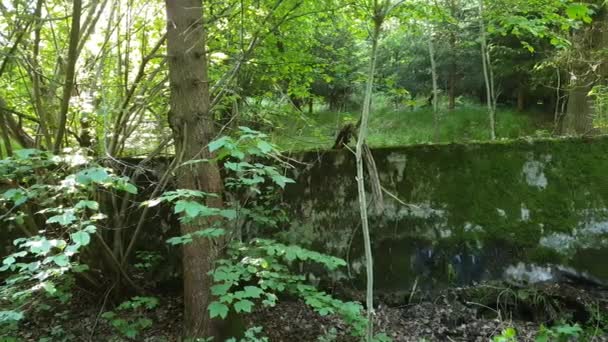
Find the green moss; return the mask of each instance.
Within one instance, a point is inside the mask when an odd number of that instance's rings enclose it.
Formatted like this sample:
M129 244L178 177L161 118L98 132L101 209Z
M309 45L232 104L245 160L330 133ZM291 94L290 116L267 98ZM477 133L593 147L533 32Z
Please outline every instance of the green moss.
M608 203L608 159L604 156L608 149L608 137L587 140L571 138L559 139L500 141L490 143L426 145L374 149L373 153L383 186L402 201L394 201L390 196L385 196L386 210L380 215L372 215L370 222L379 277L378 284L402 287L412 279L412 253L425 246L443 254L434 267L447 279L452 256L470 253L478 255L494 255L489 251L497 251L498 259L490 261L505 264L520 261L548 262L563 261L572 256L538 245L543 237L569 235L585 221L592 210L596 221L608 218L605 209ZM349 151L330 151L322 154L312 153L305 155L303 159L315 166L300 175L297 184L289 187L284 199L290 204L293 220L289 231L292 241L313 241L312 245L352 260L360 260L362 252L356 185L354 181L355 161ZM410 241L428 241L422 245L412 245ZM399 279L399 285L393 284L391 279ZM409 203L416 207L404 206L402 202ZM579 238L576 242L581 244L585 241Z
M563 255L552 249L540 246L532 249L527 253L528 261L530 262L539 264L552 263L556 264L563 263L566 261Z

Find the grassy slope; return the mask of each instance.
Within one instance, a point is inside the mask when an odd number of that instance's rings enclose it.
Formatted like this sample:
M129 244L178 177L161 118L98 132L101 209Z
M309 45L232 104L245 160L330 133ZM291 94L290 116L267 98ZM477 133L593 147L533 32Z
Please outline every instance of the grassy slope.
M271 135L273 142L285 150L292 151L322 149L332 148L337 131L346 122L356 122L359 113L316 112L311 115L303 114L296 118L292 118L281 123ZM431 108L421 108L414 111L385 109L375 111L370 118L369 144L373 147L395 146L426 143L433 142L434 132L433 114ZM489 140L488 117L485 107L474 105L467 105L456 108L453 112L444 111L441 117L439 142L460 142ZM514 138L533 135L539 130L546 130L550 128L547 123L535 118L539 117L539 113L519 113L509 108L499 109L497 115L497 133L499 138Z

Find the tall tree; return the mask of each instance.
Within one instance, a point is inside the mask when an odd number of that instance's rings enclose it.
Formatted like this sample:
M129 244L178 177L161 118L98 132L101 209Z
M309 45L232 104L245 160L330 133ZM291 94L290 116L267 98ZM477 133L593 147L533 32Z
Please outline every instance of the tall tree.
M181 162L196 159L212 158L207 145L214 135L213 119L210 112L210 97L206 43L206 29L203 14L204 3L200 0L166 0L167 28L167 47L170 88L170 109L168 120L174 136L176 157ZM184 298L185 314L184 319L185 337L204 337L214 335L215 331L207 309L210 302L210 292L211 280L208 274L212 268L217 252L213 243L208 240L200 238L184 246L182 251L183 265ZM214 163L194 163L177 169L176 179L178 188L199 190L209 193L221 194L223 187L218 166ZM199 230L210 224L208 220L201 220L191 223L181 223L181 234L190 234ZM209 199L207 204L212 207L219 207L223 205L222 198L218 196Z
M82 9L82 0L74 0L73 3L72 17L68 53L66 64L66 71L63 89L63 94L60 108L58 129L53 148L55 153L59 153L62 144L66 129L67 117L75 79L75 68L78 57L78 47L80 36L80 21Z
M486 91L486 101L488 110L490 129L490 137L493 141L496 137L495 108L496 110L496 96L494 86L494 78L492 72L492 66L489 51L487 44L487 37L484 19L484 0L478 0L479 15L480 35L481 48L482 66Z
M593 119L598 114L594 107L593 98L589 94L593 87L599 84L603 84L608 76L608 63L606 63L606 50L608 46L608 10L604 6L596 16L593 24L575 33L573 39L573 43L576 48L575 52L576 56L571 64L571 75L565 121L565 127L566 133L579 134L589 134L593 129Z

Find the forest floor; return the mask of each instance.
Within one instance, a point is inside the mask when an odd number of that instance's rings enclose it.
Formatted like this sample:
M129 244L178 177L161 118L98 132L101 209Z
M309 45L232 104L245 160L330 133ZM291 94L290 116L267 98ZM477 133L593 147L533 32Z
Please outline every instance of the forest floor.
M577 341L608 341L608 336L601 330L608 328L608 290L554 284L532 288L517 288L492 285L478 285L473 287L448 289L432 297L414 298L408 303L404 303L403 296L379 296L377 303L375 327L376 332L383 332L396 342L447 341L489 341L507 328L515 328L518 342L534 341L542 323L547 326L563 324L562 319L578 323L584 328L585 336ZM144 341L149 342L178 341L182 326L182 306L180 297L168 296L160 297L160 305L144 314L153 323L131 339L122 338L115 327L101 317L101 312L110 308L101 309L102 296L94 299L100 301L93 303L90 297L82 295L74 298L71 305L64 311L59 310L38 314L37 318L24 323L19 330L20 340L2 339L0 334L0 341ZM290 341L334 341L353 342L359 339L350 336L350 328L335 316L319 316L301 301L283 300L274 308L259 308L251 315L246 316L237 325L258 326L263 328L263 335L273 342ZM125 321L134 322L143 316L122 317Z
M439 125L438 140L436 138L433 110L425 106L414 110L399 110L389 107L379 108L370 117L368 142L373 147L399 146L435 142L465 142L489 140L489 121L486 107L475 104L460 105L452 111L445 110L441 112ZM333 146L337 132L346 123L357 123L359 112L336 112L320 111L311 113L301 113L283 121L275 122L273 129L269 133L274 143L285 151L328 149ZM510 107L499 107L496 115L497 129L497 137L512 139L528 136L549 135L552 129L551 116L537 111L519 112Z
M604 290L577 288L566 285L553 285L542 288L516 290L492 286L481 285L474 287L449 289L434 297L407 304L395 305L392 300L380 301L376 311L375 332L384 333L395 342L448 341L471 341L488 342L508 328L514 328L517 333L516 342L535 341L541 326L559 325L561 320L567 318L587 327L581 341L608 341L608 336L598 327L608 324L605 320L608 314L608 291ZM265 332L271 341L359 341L349 335L349 328L335 317L319 317L302 302L282 302L277 308L260 310L257 314L251 316L251 325L263 326ZM557 335L547 341L557 341ZM524 299L523 292L530 296Z

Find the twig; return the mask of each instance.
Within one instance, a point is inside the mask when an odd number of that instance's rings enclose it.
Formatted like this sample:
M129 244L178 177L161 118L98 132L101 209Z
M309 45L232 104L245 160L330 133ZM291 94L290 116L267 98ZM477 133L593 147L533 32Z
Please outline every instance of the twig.
M106 304L109 295L117 283L115 281L113 284L106 292L103 299L102 305L97 316L96 317L95 321L91 329L91 332L89 338L89 342L93 341L93 336L100 317L102 314Z

